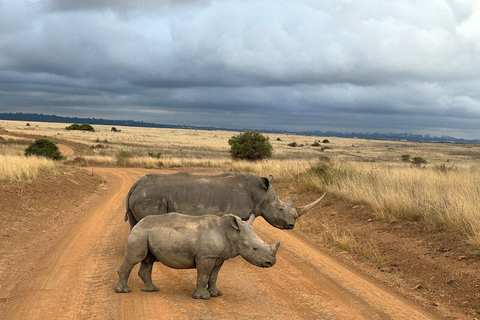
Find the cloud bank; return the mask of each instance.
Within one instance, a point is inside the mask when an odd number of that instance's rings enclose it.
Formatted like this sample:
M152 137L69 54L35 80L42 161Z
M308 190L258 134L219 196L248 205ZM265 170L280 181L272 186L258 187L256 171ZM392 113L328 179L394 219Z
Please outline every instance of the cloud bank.
M74 0L26 1L0 0L0 110L142 120L163 123L300 130L323 130L401 132L408 131L478 138L480 114L480 5L475 0L443 1L439 0L411 1L309 1L180 1Z

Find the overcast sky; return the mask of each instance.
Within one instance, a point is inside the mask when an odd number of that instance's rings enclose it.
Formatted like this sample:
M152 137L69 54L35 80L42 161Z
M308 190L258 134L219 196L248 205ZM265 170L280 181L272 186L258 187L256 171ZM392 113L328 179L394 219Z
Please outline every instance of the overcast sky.
M94 0L0 0L0 112L35 112L47 114L141 120L159 123L297 130L329 130L371 132L410 132L473 138L480 138L480 1L402 0L393 1L367 0L224 1Z

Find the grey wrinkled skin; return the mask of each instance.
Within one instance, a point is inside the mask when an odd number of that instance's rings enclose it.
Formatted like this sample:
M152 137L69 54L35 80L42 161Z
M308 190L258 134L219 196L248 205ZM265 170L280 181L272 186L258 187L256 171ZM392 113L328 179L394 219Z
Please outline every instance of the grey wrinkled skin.
M284 204L277 196L271 184L273 177L265 178L253 174L231 173L209 176L204 176L186 173L177 173L173 174L148 174L138 180L132 187L127 195L125 220L129 220L131 228L144 217L151 215L158 215L170 212L180 212L187 215L206 215L210 214L220 216L227 214L232 214L246 221L252 213L256 217L261 216L270 224L280 229L292 229L297 218L310 210L319 203L325 194L313 203L299 208L293 207L295 196Z
M170 213L157 216L149 216L143 219L132 229L127 242L127 248L124 261L118 270L119 282L115 288L118 293L130 292L127 281L132 269L137 263L142 262L138 274L145 284L142 290L147 291L156 291L160 289L152 283L151 274L154 261L159 261L169 267L177 269L197 269L197 287L192 296L198 299L206 299L223 295L216 285L218 273L225 260L241 255L246 260L255 266L264 267L272 267L276 262L276 256L280 243L270 245L261 240L255 233L251 225L254 219L253 214L248 222L244 222L238 217L228 214L221 217L211 215L199 216L192 216L175 213Z

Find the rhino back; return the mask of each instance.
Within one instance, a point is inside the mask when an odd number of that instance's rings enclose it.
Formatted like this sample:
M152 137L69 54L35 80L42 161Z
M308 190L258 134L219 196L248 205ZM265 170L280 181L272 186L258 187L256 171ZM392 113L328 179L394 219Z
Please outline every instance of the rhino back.
M186 173L178 173L174 174L150 174L142 178L140 182L130 196L129 203L130 209L138 220L148 215L157 215L167 212L176 211L191 215L205 215L210 214L219 216L230 213L246 219L253 208L253 203L250 194L251 186L251 177L247 175L232 173L210 176L203 176ZM169 207L165 208L167 202Z

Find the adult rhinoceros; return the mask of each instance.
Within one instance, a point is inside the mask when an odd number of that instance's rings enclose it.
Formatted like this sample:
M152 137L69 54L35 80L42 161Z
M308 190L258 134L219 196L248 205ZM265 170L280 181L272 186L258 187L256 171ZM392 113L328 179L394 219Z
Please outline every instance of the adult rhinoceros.
M189 215L204 215L211 214L219 216L226 214L233 214L244 220L248 219L251 213L256 217L261 216L269 223L275 227L282 229L292 229L297 218L309 211L322 200L326 192L317 200L307 205L297 208L293 207L295 196L285 203L278 199L271 184L273 177L261 177L253 174L233 173L226 173L218 175L208 176L185 173L176 173L172 174L148 174L139 179L131 188L127 196L125 220L129 220L131 228L144 217L150 215L157 215L170 212L179 212Z

